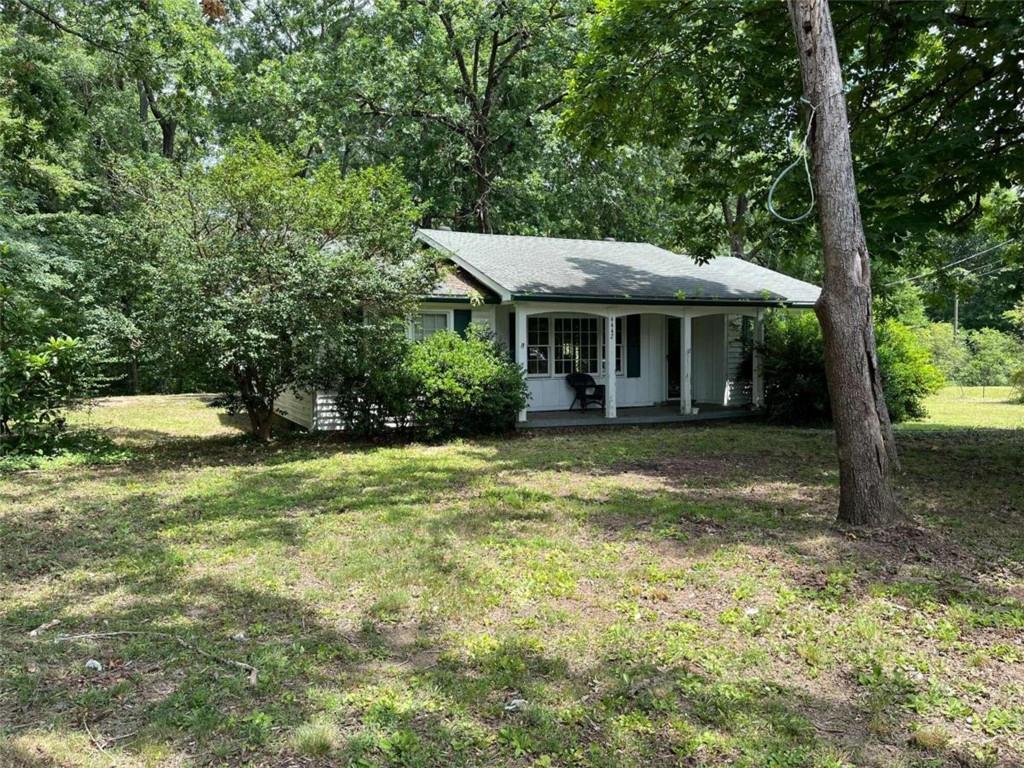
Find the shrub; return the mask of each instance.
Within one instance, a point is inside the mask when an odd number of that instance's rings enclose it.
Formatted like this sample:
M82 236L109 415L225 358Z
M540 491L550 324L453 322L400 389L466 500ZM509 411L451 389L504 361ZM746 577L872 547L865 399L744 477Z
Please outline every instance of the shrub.
M526 406L527 388L522 370L484 329L471 325L464 339L453 332L439 332L412 346L408 365L416 393L413 405L413 423L416 433L424 439L437 440L449 437L505 432L513 428L517 412Z
M412 405L416 398L416 382L408 364L412 349L403 327L384 327L372 328L365 325L349 327L338 339L330 355L330 375L323 385L336 392L335 400L339 417L345 430L358 436L381 436L394 429L403 430L409 426L412 415Z
M947 380L965 386L1005 385L1009 383L1013 372L1024 365L1024 347L1016 336L991 328L964 331L954 337L951 324L933 323L915 330L931 356L933 363Z
M992 328L977 329L966 333L966 343L970 354L959 379L958 383L969 386L1003 386L1008 384L1012 373L1024 363L1024 351L1020 342L1016 337Z
M889 320L880 324L877 329L878 353L886 402L892 422L923 418L927 414L922 404L925 397L937 391L944 383L944 377L937 367L933 364L928 350L921 342L915 331L895 320Z
M952 323L929 323L916 330L922 343L928 351L933 364L948 382L959 382L965 370L971 355L963 333L954 336Z
M828 422L831 418L828 392L823 359L823 342L817 318L811 312L801 313L773 312L768 315L765 327L765 338L763 350L763 366L765 386L765 406L769 419L777 422L800 424Z
M209 368L217 368L230 378L248 414L254 436L262 440L271 438L274 400L291 386L313 387L339 370L334 354L346 355L352 347L348 339L401 323L435 279L433 254L417 248L409 233L417 212L406 183L394 168L368 168L345 174L336 163L322 163L310 170L303 159L257 139L234 141L216 165L194 164L180 174L160 173L142 177L143 191L155 200L145 211L160 237L161 249L152 309L156 327L172 347L193 350Z
M80 340L62 337L49 339L29 349L13 347L0 351L0 451L39 452L53 447L59 434L65 429L65 411L80 404L88 394L91 381L89 356Z
M773 312L766 323L764 344L765 406L770 420L787 423L824 423L832 419L824 363L823 341L817 318L811 313ZM876 328L879 359L886 401L892 421L924 417L923 398L943 385L943 376L932 362L927 348L922 345L911 329L895 320L886 320Z
M1014 398L1017 402L1024 403L1024 368L1020 368L1013 373L1010 378L1010 384L1014 391Z

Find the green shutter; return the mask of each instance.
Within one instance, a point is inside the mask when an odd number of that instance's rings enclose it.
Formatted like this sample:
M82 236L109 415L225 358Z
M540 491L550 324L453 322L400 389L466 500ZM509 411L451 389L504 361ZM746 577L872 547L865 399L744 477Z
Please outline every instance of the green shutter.
M464 338L466 335L466 331L471 321L472 314L471 310L466 310L456 309L454 312L454 331Z
M627 378L637 378L641 376L641 315L634 314L626 316L626 337L625 342L626 372Z
M509 312L509 350L510 358L514 361L516 361L516 316L515 312Z

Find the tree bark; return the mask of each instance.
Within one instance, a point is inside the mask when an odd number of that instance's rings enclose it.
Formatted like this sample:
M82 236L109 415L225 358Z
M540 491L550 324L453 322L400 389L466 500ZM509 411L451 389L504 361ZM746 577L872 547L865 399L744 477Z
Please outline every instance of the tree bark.
M725 202L727 212L727 224L729 229L730 243L730 256L744 260L748 259L746 251L746 216L748 204L746 195L741 193L736 196L734 213L728 210L729 202Z
M269 442L272 436L273 416L273 410L265 407L251 399L243 398L250 423L252 434L255 438L261 442Z
M134 395L140 394L140 377L138 356L132 352L129 357L129 373L131 393Z
M472 214L475 230L486 235L492 232L490 205L491 191L491 175L487 160L487 148L488 140L485 132L483 137L477 142L472 142L472 152L471 169L475 179L473 208Z
M823 289L815 309L823 330L826 368L840 467L840 499L838 520L855 525L886 525L897 516L897 506L891 483L891 473L898 465L892 429L883 395L872 320L870 266L855 183L847 115L840 67L827 0L787 0L796 39L805 99L813 106L812 147L814 189L816 193L824 261Z
M260 409L253 413L253 428L254 434L260 442L269 442L272 436L273 414L272 410Z
M259 375L253 375L250 369L241 365L235 365L232 370L238 391L250 422L252 434L256 439L262 442L269 442L272 436L273 416L272 399L263 396L259 383Z
M161 145L161 153L165 158L174 159L174 148L176 129L177 125L175 120L164 113L158 104L155 93L147 82L140 81L150 110L160 127L162 140Z

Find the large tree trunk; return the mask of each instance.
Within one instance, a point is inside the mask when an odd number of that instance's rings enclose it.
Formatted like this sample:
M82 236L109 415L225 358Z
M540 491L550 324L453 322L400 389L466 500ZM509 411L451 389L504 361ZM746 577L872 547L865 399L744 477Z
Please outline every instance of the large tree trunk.
M129 352L129 373L131 394L135 395L140 394L140 377L138 356L133 352Z
M883 395L872 321L870 266L855 184L847 116L840 67L827 0L788 0L798 51L805 99L813 106L812 147L813 171L824 259L823 289L816 308L825 341L825 362L840 465L839 521L861 525L885 525L897 517L897 507L890 480L891 470L898 465L890 420Z
M175 120L165 113L158 104L155 93L148 83L140 80L143 95L150 111L156 120L161 130L161 153L165 158L174 159L174 151L175 137L177 125Z

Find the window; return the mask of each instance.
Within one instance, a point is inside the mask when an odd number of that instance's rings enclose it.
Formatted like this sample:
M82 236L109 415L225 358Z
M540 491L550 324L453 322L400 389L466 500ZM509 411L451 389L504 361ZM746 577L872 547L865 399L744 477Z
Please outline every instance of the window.
M448 314L445 312L424 312L415 316L412 325L412 336L414 340L419 341L427 338L437 332L448 330Z
M527 374L549 375L550 345L550 326L549 319L544 317L527 317Z
M599 350L600 336L598 318L590 317L586 318L554 318L554 371L556 375L564 375L575 372L595 374L599 372Z
M602 374L606 371L605 339L606 321L598 317L554 317L532 316L527 318L527 373L532 376L565 375L575 372ZM627 323L625 317L616 317L616 357L615 374L622 375L626 369L627 341L626 337Z

